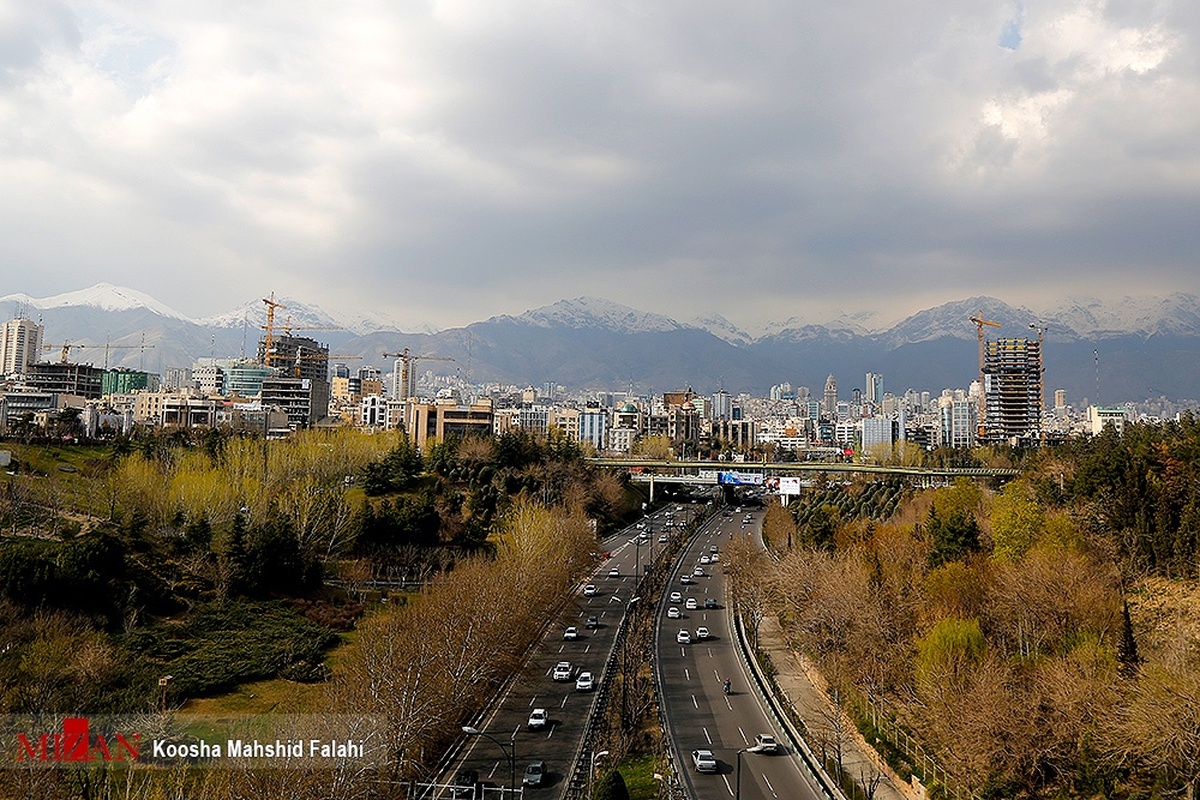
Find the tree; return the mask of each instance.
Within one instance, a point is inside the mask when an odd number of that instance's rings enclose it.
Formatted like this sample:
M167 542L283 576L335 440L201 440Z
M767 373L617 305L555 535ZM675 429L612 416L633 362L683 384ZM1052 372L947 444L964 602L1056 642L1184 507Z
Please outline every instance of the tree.
M623 777L619 770L611 769L606 772L597 782L593 789L593 800L630 800L630 795Z
M960 509L954 509L947 518L941 518L937 512L937 506L933 505L930 509L926 522L926 530L931 545L929 565L935 567L948 562L958 560L979 549L979 526L973 513Z

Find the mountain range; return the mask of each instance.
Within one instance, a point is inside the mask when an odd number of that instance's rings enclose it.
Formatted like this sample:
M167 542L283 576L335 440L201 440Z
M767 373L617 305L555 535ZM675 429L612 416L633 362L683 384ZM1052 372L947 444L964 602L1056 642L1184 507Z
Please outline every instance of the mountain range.
M975 314L1000 325L985 327L986 337L1044 335L1047 398L1062 387L1073 405L1086 399L1106 404L1162 397L1180 401L1200 397L1200 296L1178 293L1163 297L1129 298L1110 304L1074 297L1042 311L1013 306L993 297L974 297L924 309L888 327L869 327L870 318L843 315L820 322L792 317L753 334L715 313L686 322L600 298L582 297L441 331L402 332L394 322L366 314L346 319L294 298L281 298L274 324L330 344L333 359L392 369L380 354L404 349L454 360L421 362L419 370L458 375L472 383L540 384L550 381L569 387L652 392L691 386L703 393L721 388L764 396L771 385L786 382L821 392L827 375L835 374L843 397L863 385L866 371L883 372L886 390L895 392L965 387L978 375ZM193 320L137 290L102 283L84 290L39 299L16 293L0 298L0 309L43 321L47 350L72 343L71 360L161 372L171 366L187 366L200 357L254 356L265 319L265 304L258 298L222 314Z

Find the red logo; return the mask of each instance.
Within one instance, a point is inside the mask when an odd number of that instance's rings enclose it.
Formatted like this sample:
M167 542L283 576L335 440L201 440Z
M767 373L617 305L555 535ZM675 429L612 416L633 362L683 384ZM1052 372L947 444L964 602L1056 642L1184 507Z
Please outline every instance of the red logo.
M16 761L67 762L82 763L98 761L125 761L138 759L141 734L134 734L130 737L117 733L91 733L89 719L82 717L64 719L62 732L44 733L32 739L23 733L16 734L18 747Z

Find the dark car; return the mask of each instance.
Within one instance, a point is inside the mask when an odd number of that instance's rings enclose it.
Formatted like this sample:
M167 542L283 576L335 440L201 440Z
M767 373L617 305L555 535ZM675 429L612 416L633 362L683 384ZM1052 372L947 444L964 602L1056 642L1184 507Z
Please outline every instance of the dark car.
M472 769L464 769L455 774L453 781L453 788L451 794L452 798L475 798L475 789L479 779L477 771Z
M705 598L704 604L706 609L715 609L718 607L715 598Z
M524 771L523 780L523 785L532 788L541 786L543 782L546 772L546 766L544 761L536 761L529 764Z

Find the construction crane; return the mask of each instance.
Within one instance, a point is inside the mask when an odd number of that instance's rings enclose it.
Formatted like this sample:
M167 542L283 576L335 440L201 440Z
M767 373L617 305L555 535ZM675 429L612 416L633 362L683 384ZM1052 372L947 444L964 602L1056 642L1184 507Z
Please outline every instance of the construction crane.
M286 310L287 306L276 300L273 291L268 298L262 298L262 302L266 305L266 323L260 326L265 333L263 362L264 366L272 366L272 362L282 357L276 350L275 345L276 333L275 312L280 309ZM284 336L291 336L293 331L302 330L342 330L341 326L299 326L293 325L289 316L282 327Z
M984 390L984 341L985 337L984 326L1000 327L1000 323L983 318L982 310L968 319L977 326L979 380L979 403L977 427L978 439L982 440L986 432L986 396Z
M418 355L411 354L409 348L405 347L400 353L382 353L383 358L395 358L401 362L401 371L400 390L398 399L403 400L408 398L409 394L411 367L413 363L420 360L454 361L455 359L448 357L442 357L428 354Z
M301 352L302 349L297 351L295 358L294 369L294 377L300 377L301 367L301 361L316 360L327 361L331 359L344 360L360 359L364 357L359 355L345 354L309 353Z
M138 349L143 351L147 349L154 349L154 345L139 344L135 345L115 345L111 344L99 345L64 342L60 344L44 345L43 350L60 350L60 363L64 364L68 363L71 350L86 349L98 349L102 346L105 350L105 367L107 371L109 359L108 355L110 350L121 349Z
M1046 433L1041 418L1045 408L1044 385L1044 375L1045 371L1043 342L1046 326L1042 323L1029 323L1029 328L1037 331L1039 369L1037 381L1038 397L1038 430L1042 444L1045 445Z

